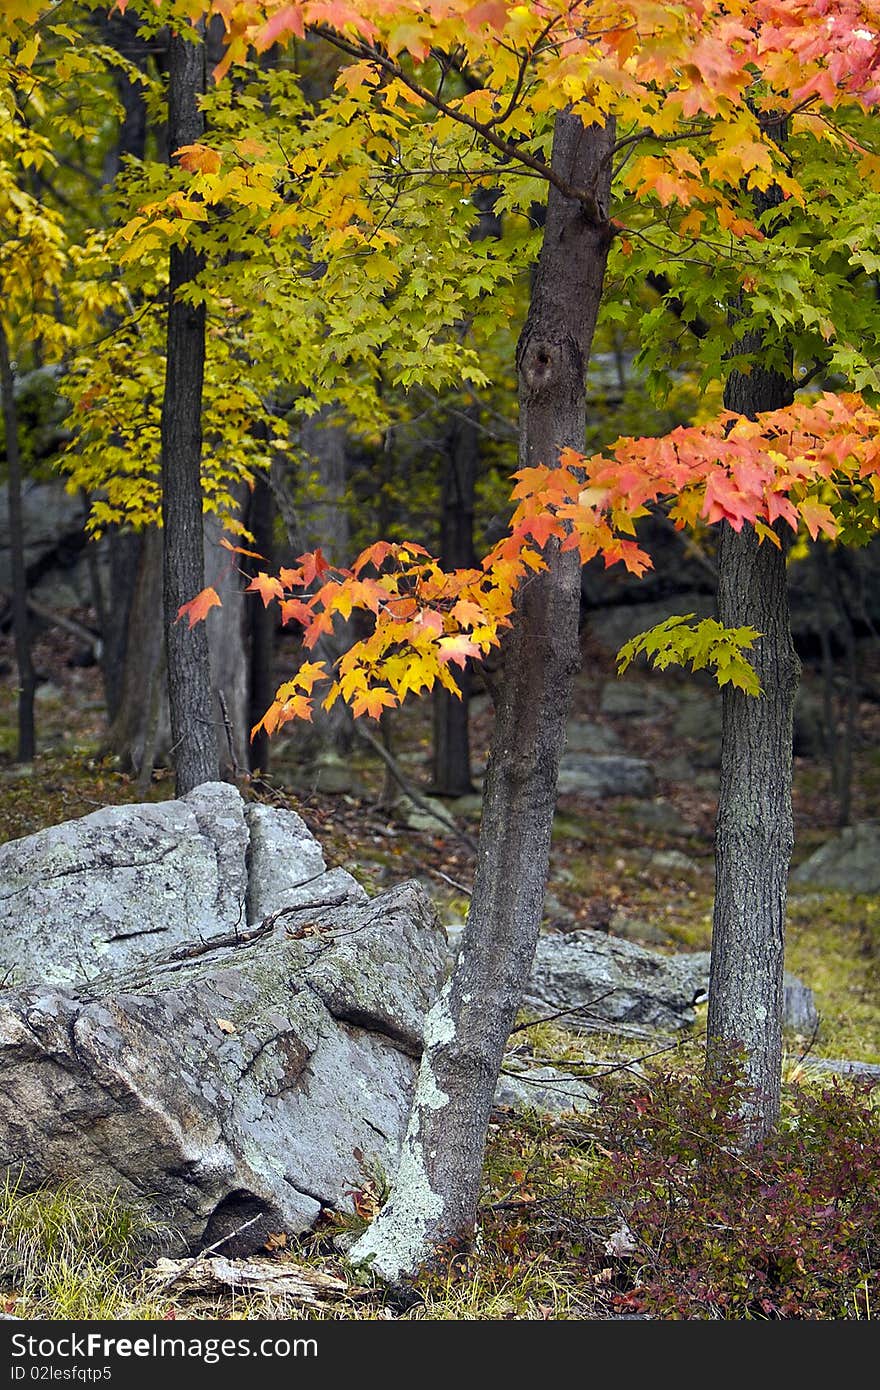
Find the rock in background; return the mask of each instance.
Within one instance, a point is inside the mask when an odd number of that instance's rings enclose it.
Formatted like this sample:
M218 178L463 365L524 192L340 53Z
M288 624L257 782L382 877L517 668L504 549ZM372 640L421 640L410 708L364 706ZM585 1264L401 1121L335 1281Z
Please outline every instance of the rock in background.
M800 886L814 886L857 894L880 894L880 824L864 822L846 828L819 848L791 874L791 883Z

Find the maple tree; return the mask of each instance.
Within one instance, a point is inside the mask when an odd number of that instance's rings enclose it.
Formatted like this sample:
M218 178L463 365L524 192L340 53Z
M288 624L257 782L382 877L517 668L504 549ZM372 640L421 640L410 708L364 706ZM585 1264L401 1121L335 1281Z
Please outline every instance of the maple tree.
M669 254L669 241L711 247L716 261L726 261L741 304L736 327L711 336L729 371L748 368L749 330L779 311L779 300L757 292L769 258L728 255L728 242L763 244L767 235L750 208L752 191L773 187L796 206L807 202L809 178L801 185L774 135L774 122L804 116L806 141L848 140L826 110L851 105L857 115L875 99L877 48L871 6L849 5L843 18L811 4L654 7L461 5L453 2L428 9L403 4L370 15L357 6L247 5L223 8L231 34L227 62L243 55L251 39L262 47L311 23L358 61L343 81L352 95L366 87L393 105L410 100L433 109L446 137L467 129L493 152L542 177L604 240L592 245L591 262L575 268L594 293L614 234L622 256L632 256L635 241L652 244L640 217L610 219L600 177L618 153L617 184L634 205L663 209L660 253ZM313 604L288 596L301 576L257 577L262 593L288 603L287 615L306 619L307 632L330 621L346 585L377 620L358 657L347 653L328 698L348 697L361 712L376 712L411 688L399 661L412 661L415 684L450 680L449 664L494 640L515 611L509 655L526 659L522 633L532 631L532 661L550 655L540 633L553 612L558 658L569 639L574 589L566 556L600 554L638 569L645 562L639 552L604 495L580 496L599 485L585 467L577 502L553 495L549 481L532 514L517 517L508 548L479 573L455 580L440 610L445 582L429 557L402 552L403 565L379 595L363 586L360 569L324 578L317 557L300 561L306 585L323 578ZM518 912L496 885L505 865L481 858L468 929L453 979L428 1021L421 1077L399 1179L390 1202L357 1250L390 1276L419 1261L436 1238L469 1225L477 1198L473 1168L443 1176L425 1146L441 1142L448 1164L450 1140L441 1141L435 1113L460 1139L477 1131L489 1113L470 1102L470 1125L461 1113L464 1058L477 1045L467 1010L468 988L504 951L486 954L485 937L496 930L508 952L529 958L539 913ZM788 501L812 529L832 527L813 474L785 472L787 460L768 448L772 474L750 477L744 456L705 479L701 511L740 529L747 520L770 529ZM543 342L534 357L534 322L528 322L519 349L525 464L553 468L564 445L577 450L579 406L574 392L564 426L534 403L561 372L560 343L543 324ZM511 712L518 706L521 730L531 716L527 701L547 697L543 730L516 758L548 795L537 761L550 755L551 783L561 735L558 705L546 687L519 681L516 673L498 705L495 755L510 756ZM481 68L478 88L452 100L424 81L418 66L436 53L461 51ZM563 140L560 93L572 118L605 132L607 142L578 181L570 144L563 160L545 157L551 132ZM506 770L490 763L481 849L497 852L519 804ZM307 715L317 673L310 664L302 681L287 683L269 721ZM200 196L210 203L222 165L202 160ZM564 324L567 315L539 271L533 310L552 302ZM802 346L813 327L826 344L835 334L818 307L801 331ZM721 455L732 422L720 419L707 435L708 450ZM346 225L360 221L371 236L369 208L355 196ZM838 433L832 452L856 460L859 482L866 477L858 447L847 449ZM780 339L762 335L763 369L772 368ZM771 424L771 442L797 434L797 419ZM483 608L461 623L451 610L463 599ZM588 347L593 324L569 337L579 352ZM851 135L847 149L870 162L870 148ZM528 846L545 856L546 819ZM547 665L565 686L565 655ZM414 1217L411 1208L417 1190L429 1209ZM729 651L721 675L743 669ZM275 215L294 225L299 213L293 206ZM672 469L659 488L682 486ZM494 568L491 596L478 587ZM499 916L519 917L519 936ZM546 579L520 585L531 569ZM489 1049L482 1046L483 1067L492 1072ZM542 268L552 262L545 235ZM568 268L556 264L553 273L564 282ZM791 461L803 468L809 450Z
M245 134L233 99L205 142L191 142L174 190L159 186L121 233L138 263L188 240L217 266L231 249L221 292L259 305L253 323L291 326L283 367L304 391L303 410L340 399L362 424L388 409L376 381L408 387L432 370L479 380L479 350L455 332L472 303L481 331L506 299L498 292L542 249L527 322L519 344L521 464L512 530L480 567L447 576L429 554L405 542L368 548L349 570L331 567L315 552L280 574L257 573L252 589L303 626L307 648L356 607L371 616L372 631L330 670L308 660L281 689L261 729L311 714L316 685L369 717L436 682L452 690L458 669L505 638L506 651L471 914L455 973L428 1020L419 1087L393 1198L356 1251L391 1278L418 1265L442 1238L467 1232L476 1211L480 1158L494 1080L537 937L568 685L575 662L579 565L595 555L639 573L648 561L634 533L641 509L670 499L676 522L718 524L774 542L775 528L803 523L812 534L876 528L872 334L841 286L876 269L876 236L858 222L877 195L878 163L865 115L877 98L877 6L852 0L831 10L817 0L625 5L616 0L527 6L463 1L309 4L182 1L162 8L163 17L222 14L229 37L221 72L291 35L318 37L347 55L333 98L290 130L268 140L258 98L246 109L261 133ZM864 398L824 398L749 422L726 414L665 441L624 440L607 457L584 457L583 373L605 284L618 322L636 317L649 384L658 386L689 325L709 324L696 338L705 382L755 368L750 335L760 338L762 369L786 366L793 351L802 380L838 371ZM725 684L755 688L745 655L755 634L674 625L643 639L643 650L714 664ZM468 243L468 191L484 185L500 190L494 206L522 235L488 248ZM649 314L636 293L650 273L668 286ZM785 208L755 213L754 193L778 188ZM425 201L444 213L441 236L425 236ZM544 231L528 224L546 189L550 191ZM780 120L792 128L785 146L776 137ZM197 293L220 298L203 280Z

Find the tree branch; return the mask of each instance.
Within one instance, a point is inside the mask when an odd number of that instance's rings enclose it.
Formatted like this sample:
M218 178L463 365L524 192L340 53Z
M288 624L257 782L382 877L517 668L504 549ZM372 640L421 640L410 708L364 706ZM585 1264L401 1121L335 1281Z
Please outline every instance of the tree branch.
M587 219L595 226L607 225L608 217L599 206L593 190L575 188L542 160L520 149L514 144L496 134L492 127L493 122L480 122L459 109L451 106L436 94L413 79L395 62L379 50L364 42L349 41L322 25L312 26L313 32L335 47L358 59L375 63L384 72L400 82L418 98L442 114L472 130L490 145L508 158L530 169L568 198L579 203Z

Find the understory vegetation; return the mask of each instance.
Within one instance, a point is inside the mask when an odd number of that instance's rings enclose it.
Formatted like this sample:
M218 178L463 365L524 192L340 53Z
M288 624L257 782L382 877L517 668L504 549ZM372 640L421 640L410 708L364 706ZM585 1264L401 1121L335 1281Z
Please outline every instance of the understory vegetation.
M0 1195L0 1307L18 1316L61 1318L285 1318L528 1319L613 1318L866 1319L874 1316L880 1294L880 1112L868 1083L820 1076L811 1063L824 1057L880 1062L880 1011L877 1000L880 918L877 897L800 890L789 901L787 966L813 988L821 1020L816 1037L786 1037L782 1125L773 1140L746 1155L738 1141L735 1074L708 1091L701 1078L706 1006L687 1035L646 1040L609 1032L578 1032L524 1015L508 1046L509 1063L554 1064L589 1080L601 1095L593 1113L553 1117L495 1109L490 1129L477 1238L470 1249L448 1249L405 1297L348 1271L341 1248L386 1197L384 1174L367 1180L355 1198L356 1214L338 1214L302 1241L289 1237L265 1256L280 1267L305 1265L347 1280L346 1295L309 1304L253 1292L177 1295L148 1274L163 1251L162 1237L120 1199L73 1191L17 1195L13 1182ZM559 798L544 928L587 926L627 933L660 951L708 948L711 924L713 792L706 785L660 783L661 797L650 804L614 797L600 804ZM242 794L298 809L323 844L327 860L354 871L372 894L412 875L423 880L448 925L464 919L473 864L471 846L443 829L412 829L404 802L389 810L380 803L385 770L372 755L354 754L360 794L295 790L296 745L281 744L275 776L242 782ZM37 653L58 697L43 701L44 751L23 778L13 762L2 762L2 838L9 839L108 804L142 799L133 781L101 755L96 671L63 666L63 645ZM821 762L800 760L795 787L800 859L828 834L834 811ZM418 708L399 716L399 760L416 783L429 750L428 713ZM857 761L854 797L859 816L875 814L877 788L869 749ZM662 721L626 736L656 761L665 737ZM461 828L473 834L480 816L476 803L455 813ZM157 775L147 794L156 800L174 794L171 776ZM14 717L6 690L0 689L0 739ZM592 685L583 677L576 697L581 713L591 713ZM475 763L480 764L484 715L474 717Z
M870 1319L880 1297L880 1115L865 1084L786 1085L783 1120L772 1141L744 1152L738 1110L739 1084L735 1067L725 1080L708 1088L685 1063L676 1069L625 1067L618 1077L597 1081L603 1093L594 1115L549 1120L496 1112L490 1131L480 1222L472 1249L449 1249L404 1293L350 1274L337 1246L376 1211L383 1193L369 1182L356 1196L357 1217L336 1214L304 1241L274 1241L270 1255L279 1270L303 1264L349 1281L347 1292L330 1303L231 1292L226 1298L176 1297L152 1268L162 1240L151 1226L118 1199L71 1190L19 1195L9 1184L0 1195L0 1266L5 1310L20 1317L92 1319L222 1318L605 1319L624 1315L668 1319Z

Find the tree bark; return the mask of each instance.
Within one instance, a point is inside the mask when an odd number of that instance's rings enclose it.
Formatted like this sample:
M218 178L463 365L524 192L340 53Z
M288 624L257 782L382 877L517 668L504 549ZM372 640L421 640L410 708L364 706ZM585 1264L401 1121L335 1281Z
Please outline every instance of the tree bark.
M750 1137L756 1141L771 1132L780 1114L784 941L788 870L794 841L791 792L794 708L800 668L791 633L784 538L780 527L781 549L759 540L754 528L746 523L738 534L725 522L720 530L718 556L718 616L725 627L753 626L761 635L751 655L764 693L752 697L728 685L723 688L721 766L716 832L716 880L707 1029L707 1063L710 1076L719 1075L729 1063L731 1051L744 1051L746 1092L743 1113ZM725 388L724 407L750 417L791 404L794 390L790 376L756 367L747 375L732 372ZM761 342L745 337L741 349L759 357Z
M231 555L219 545L224 532L224 522L217 514L209 513L204 516L204 537L206 564L203 584L214 587L223 604L216 612L212 611L210 624L206 624L212 685L214 692L213 718L218 734L220 772L224 779L234 781L238 773L248 770L249 663L245 639L245 606L242 577ZM236 486L235 493L239 500L238 517L244 516L248 493L246 483Z
M276 615L271 607L251 602L245 608L249 631L249 702L248 725L251 729L260 721L274 698L275 686L273 675L274 641ZM274 543L273 526L275 508L272 490L266 477L258 476L250 499L248 526L254 540L254 549L264 557L264 562L245 559L246 572L255 576L264 563L267 571L272 572ZM249 744L249 769L269 773L271 758L271 739L262 729Z
M445 569L468 568L475 566L473 527L478 449L477 425L473 406L465 418L455 417L450 435L442 488L441 511L440 561ZM472 683L472 673L469 665L455 674L462 693L460 700L439 685L435 687L433 698L433 724L434 746L432 791L439 795L456 797L473 792L469 736L469 705Z
M140 558L129 611L125 661L117 710L108 734L108 746L119 759L124 770L136 772L142 779L152 773L154 761L167 755L171 745L162 620L163 538L158 526L150 526L139 535ZM150 762L149 772L144 771L145 760Z
M164 534L163 599L173 754L178 797L201 783L218 779L219 769L207 633L203 622L193 626L177 621L179 609L204 588L204 559L201 472L202 427L201 420L205 354L206 307L187 303L180 296L205 266L202 257L190 246L171 248L166 369L161 428L162 478L162 511ZM203 138L206 124L197 103L207 84L204 41L188 41L174 35L170 43L169 86L169 153Z
M349 446L345 429L328 418L329 412L325 410L302 421L299 443L305 465L311 468L304 492L302 509L308 548L320 548L331 564L345 566L351 561L349 516L346 495L349 467ZM318 701L315 705L311 728L302 742L315 742L343 757L350 756L353 742L352 716L346 701L339 700L326 712ZM321 635L309 656L312 660L325 662L328 672L354 641L355 627L352 621L341 621L337 618L333 632Z
M14 372L5 328L0 323L0 386L4 419L8 481L8 506L10 541L13 634L18 676L18 729L17 762L30 762L36 753L34 713L35 675L32 661L29 619L27 609L27 585L23 537L22 502L22 475L18 418L14 390Z
M526 984L538 937L546 882L559 759L563 748L571 682L578 665L579 556L552 543L546 550L548 568L522 587L506 651L486 782L476 877L468 921L454 971L426 1019L423 1056L399 1169L389 1201L349 1254L355 1262L368 1262L385 1279L396 1280L419 1269L445 1240L469 1236L475 1221L487 1127L504 1048ZM583 448L585 432L585 374L603 285L610 235L607 220L589 220L580 206L550 188L541 256L535 276L530 309L517 351L520 404L520 465L557 465L563 447ZM613 129L583 126L570 112L556 115L552 167L577 187L593 188L601 208L608 206Z

